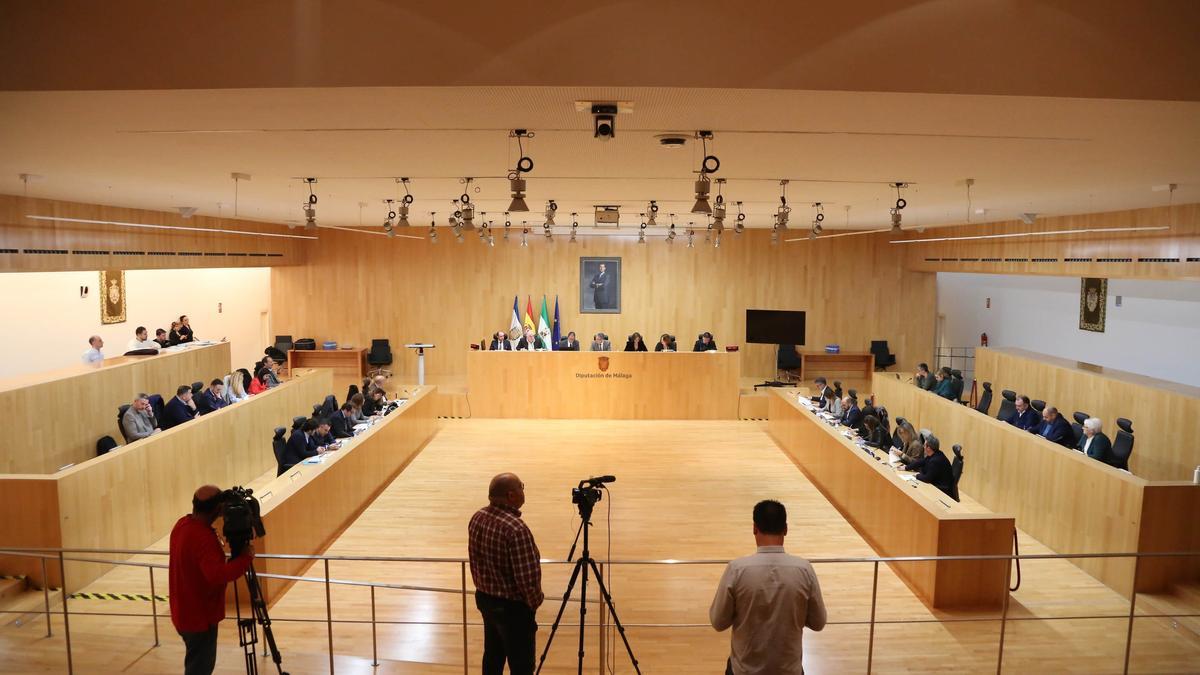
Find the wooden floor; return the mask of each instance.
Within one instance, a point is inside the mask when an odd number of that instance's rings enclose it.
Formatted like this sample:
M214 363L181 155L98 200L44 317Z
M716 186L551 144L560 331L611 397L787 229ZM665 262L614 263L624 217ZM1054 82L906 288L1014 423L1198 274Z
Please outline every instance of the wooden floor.
M593 555L607 559L610 531L612 559L728 559L753 552L750 507L763 497L781 499L789 509L788 551L810 557L871 556L874 552L769 438L759 422L623 422L445 419L441 432L329 551L332 555L465 557L467 519L485 500L488 478L501 471L516 471L527 485L526 517L546 558L564 559L579 522L569 492L581 477L612 473L619 478L597 509ZM1130 603L1066 561L1025 562L1021 589L1014 593L1005 638L1004 672L1121 673ZM617 608L644 673L721 673L730 638L707 626L707 610L723 565L620 566L610 581ZM996 673L999 626L994 615L931 612L885 566L880 567L878 620L892 622L876 626L873 670L882 673ZM461 596L427 591L381 590L376 595L378 620L401 622L444 622L449 625L395 624L378 626L379 668L371 665L372 641L369 623L335 624L333 638L337 673L462 673ZM155 648L149 618L81 617L75 611L149 613L149 602L71 600L75 672L177 673L183 649L168 620L159 620L163 646ZM832 625L805 636L806 668L809 673L866 672L871 566L821 563L817 568ZM271 610L286 669L293 673L329 672L323 584L299 584ZM1131 672L1200 673L1200 641L1196 619L1141 618L1135 621ZM28 624L0 628L0 672L62 671L64 664L61 620L56 622L54 638L42 638L45 624L33 616ZM333 562L331 577L441 588L458 588L460 564ZM371 596L365 588L333 587L332 612L336 620L369 621ZM540 653L564 588L567 568L550 564L544 569L547 600L538 615ZM96 582L88 591L143 593L148 590L146 571L123 568ZM1139 597L1139 613L1174 609L1198 613L1200 591L1188 588L1173 596ZM557 635L546 672L574 672L576 629L564 626ZM232 623L223 623L218 673L244 672ZM482 641L476 610L468 609L471 672L477 672ZM589 628L586 665L596 673L599 658L595 628ZM618 640L614 661L616 672L633 672ZM1048 552L1022 534L1022 553ZM1103 614L1107 619L1028 620ZM159 593L165 592L165 575L159 575Z

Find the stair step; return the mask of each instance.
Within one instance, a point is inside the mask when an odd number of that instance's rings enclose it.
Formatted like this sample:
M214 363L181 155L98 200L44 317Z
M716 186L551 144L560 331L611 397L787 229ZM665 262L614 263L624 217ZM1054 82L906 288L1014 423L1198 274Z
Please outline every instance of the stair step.
M28 586L25 578L4 578L0 580L0 603L17 596L28 590Z

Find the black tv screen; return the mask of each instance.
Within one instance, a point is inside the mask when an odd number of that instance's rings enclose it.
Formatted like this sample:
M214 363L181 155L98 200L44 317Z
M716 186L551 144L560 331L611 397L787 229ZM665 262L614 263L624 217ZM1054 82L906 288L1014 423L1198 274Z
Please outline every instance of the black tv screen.
M805 345L805 311L791 311L746 309L746 339L748 343Z

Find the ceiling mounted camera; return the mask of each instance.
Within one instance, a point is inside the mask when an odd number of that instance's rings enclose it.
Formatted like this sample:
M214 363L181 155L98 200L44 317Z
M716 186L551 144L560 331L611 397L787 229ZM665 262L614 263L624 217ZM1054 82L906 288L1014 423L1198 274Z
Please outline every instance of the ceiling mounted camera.
M618 105L610 103L597 103L590 106L594 121L594 137L603 141L611 140L615 135L615 117L618 112Z

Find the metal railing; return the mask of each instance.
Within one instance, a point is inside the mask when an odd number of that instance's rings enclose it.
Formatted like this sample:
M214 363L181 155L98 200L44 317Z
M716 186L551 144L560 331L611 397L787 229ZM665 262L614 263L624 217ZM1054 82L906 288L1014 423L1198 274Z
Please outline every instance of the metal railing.
M469 620L467 597L475 592L467 586L467 558L258 554L257 559L308 560L321 563L323 574L316 577L258 573L259 578L323 584L325 589L325 617L272 617L272 623L326 623L330 673L335 673L333 624L371 625L372 666L379 664L377 629L381 625L461 626L464 674L471 664L467 629L483 625ZM74 549L0 548L0 557L19 557L40 559L42 579L47 580L48 564L55 564L62 580L61 609L53 609L49 584L43 583L44 610L0 610L0 614L45 615L47 637L53 636L52 617L62 617L67 671L74 672L70 625L70 616L141 617L152 619L155 647L161 646L157 621L171 617L158 611L155 570L168 569L166 564L80 557L84 555L167 556L167 551L111 549ZM1011 564L1007 566L1000 616L878 619L879 564L956 561L1029 561L1134 558L1131 589L1135 589L1141 563L1144 558L1200 558L1199 552L1112 553L863 557L819 558L808 561L816 567L839 564L872 565L872 586L869 619L861 620L828 621L827 625L868 625L866 673L872 673L876 626L898 624L1000 622L995 672L1003 671L1006 630L1008 622L1075 620L1084 619L1127 619L1123 673L1128 673L1133 640L1134 619L1176 619L1200 617L1200 612L1151 614L1136 614L1138 592L1130 592L1128 613L1117 614L1009 617ZM66 590L66 562L98 563L108 565L147 568L149 578L151 613L71 611ZM330 562L405 563L426 563L459 566L459 587L455 588L332 578L330 573ZM461 595L461 618L458 622L378 619L376 589L400 590ZM333 618L332 588L336 586L366 587L370 588L370 620ZM725 566L729 560L666 560L617 560L597 562L603 572L606 566ZM604 603L599 603L600 655L598 672L603 672L606 662L607 626ZM623 622L624 628L654 628L669 629L709 627L708 623L647 623ZM570 565L568 561L543 559L542 565ZM564 622L563 627L579 627Z

